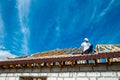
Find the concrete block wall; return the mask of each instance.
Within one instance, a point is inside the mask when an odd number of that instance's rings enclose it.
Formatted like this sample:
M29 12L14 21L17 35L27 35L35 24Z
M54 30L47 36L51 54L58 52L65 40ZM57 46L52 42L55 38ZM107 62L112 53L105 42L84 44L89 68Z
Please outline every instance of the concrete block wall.
M69 66L60 68L58 67L49 68L45 67L40 69L0 69L0 80L20 80L19 77L22 76L38 76L42 77L40 76L44 77L43 76L47 77L47 80L120 80L120 65L111 65L107 66L105 65L103 66L79 66L73 67Z

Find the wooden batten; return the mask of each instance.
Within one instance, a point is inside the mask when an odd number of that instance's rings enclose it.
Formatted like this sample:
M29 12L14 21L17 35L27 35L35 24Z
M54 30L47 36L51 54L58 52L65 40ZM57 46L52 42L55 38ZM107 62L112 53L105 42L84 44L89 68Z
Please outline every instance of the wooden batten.
M109 65L113 64L112 63L112 59L110 58L107 59Z
M97 60L95 59L93 63L94 66L98 65L97 64Z
M50 68L52 67L51 64L52 63L46 63L46 66Z
M10 67L7 65L3 65L3 69L4 68L8 69Z
M10 65L10 68L16 68L16 65L12 65L14 64Z
M29 68L32 68L32 64L27 64L28 69Z
M61 69L62 65L61 62L58 62L58 65Z
M27 58L29 57L10 58L12 59L0 61L0 68L3 69L12 68L10 69L15 68L39 68L46 67L50 68L54 66L57 66L61 68L61 67L68 66L90 65L95 66L100 64L104 64L102 61L103 57L106 60L105 63L110 65L116 62L120 62L120 45L116 45L108 44L109 45L104 44L100 44L96 46L96 50L95 50L94 54L89 54L91 55L85 54L87 55L81 55L81 49L79 48L71 48L62 50L56 49L58 50L53 50L45 52L44 52L37 54L31 55L31 57ZM90 60L92 61L87 61Z
M17 67L20 68L24 68L23 65L24 64L18 64Z
M74 61L69 61L69 63L73 68L74 64Z
M37 68L41 68L40 64L38 63L35 64Z

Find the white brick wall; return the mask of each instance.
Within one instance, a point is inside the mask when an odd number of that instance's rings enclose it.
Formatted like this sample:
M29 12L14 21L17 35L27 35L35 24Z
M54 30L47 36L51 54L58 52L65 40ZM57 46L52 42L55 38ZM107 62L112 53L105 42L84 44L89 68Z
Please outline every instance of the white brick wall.
M29 73L24 73L21 75L28 76L31 74Z
M67 67L63 67L62 69L61 67L61 72L65 72L69 70L68 69Z
M89 78L89 80L98 80L95 78Z
M116 67L113 65L114 66L110 65L112 66L94 66L96 67L89 66L69 67L65 67L61 68L57 67L53 68L49 68L33 69L20 69L16 70L16 69L11 70L13 69L9 70L8 69L6 70L4 69L3 71L1 68L0 73L0 80L19 80L19 76L43 76L47 77L47 80L120 80L120 70L118 69L114 69L114 68L119 68L117 65Z
M92 67L87 66L89 67L83 66L81 68L80 66L80 71L93 71L92 68Z
M96 77L100 76L100 73L98 72L87 72L87 76L90 77L88 76L92 77Z
M57 78L57 80L64 80L64 78Z
M61 68L55 68L57 67L53 68L52 67L51 72L57 72L61 71Z
M98 80L119 80L119 78L98 78Z
M16 77L16 80L19 80L19 77Z
M48 77L47 80L57 80L57 78Z
M24 69L18 69L15 71L19 72L17 73L24 72Z
M33 76L39 76L39 73L31 73L28 75Z
M69 77L76 77L77 75L77 73L75 72L70 72Z
M110 66L109 65L108 70L117 71L115 70L120 70L120 65L115 66L117 65L112 65L114 66Z
M43 68L38 71L40 72L47 72L45 73L50 72L50 68Z
M18 76L17 77L22 75L22 73L15 73L14 76Z
M40 69L32 69L32 72L35 73L39 73L40 71Z
M89 78L77 78L77 80L89 80Z
M7 76L14 76L14 73L8 73Z
M3 77L8 75L5 73L0 73L0 76L4 76Z
M79 67L71 67L71 65L68 69L69 72L79 72L79 70L80 72Z
M58 73L49 73L48 76L54 77L58 77Z
M64 80L75 80L75 78L64 78Z
M92 70L97 71L106 71L107 69L107 67L105 66L97 66L92 68L94 69Z
M33 70L29 69L25 69L24 72L29 72L29 73Z
M116 72L101 72L101 76L114 77L116 77L116 75L117 77Z
M39 73L40 76L48 76L48 73Z
M5 80L6 77L0 77L0 80Z
M3 69L3 72L9 72L11 70L7 69Z
M16 77L6 77L6 79L4 80L16 80Z
M120 78L120 72L117 72L117 74Z
M59 77L69 77L70 72L69 74L69 72L65 73L59 73Z
M16 72L16 69L10 69L10 72Z
M79 77L86 76L86 72L79 72L77 75L77 77Z

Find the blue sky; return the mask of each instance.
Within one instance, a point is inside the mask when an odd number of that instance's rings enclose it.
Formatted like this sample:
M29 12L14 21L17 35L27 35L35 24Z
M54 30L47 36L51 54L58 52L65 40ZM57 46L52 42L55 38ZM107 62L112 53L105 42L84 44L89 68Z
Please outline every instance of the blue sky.
M11 57L28 55L33 54L37 52L39 52L57 49L62 49L69 48L80 47L81 43L85 37L89 38L89 40L94 46L97 44L119 44L120 42L120 1L118 0L0 0L0 58L2 59L6 57Z

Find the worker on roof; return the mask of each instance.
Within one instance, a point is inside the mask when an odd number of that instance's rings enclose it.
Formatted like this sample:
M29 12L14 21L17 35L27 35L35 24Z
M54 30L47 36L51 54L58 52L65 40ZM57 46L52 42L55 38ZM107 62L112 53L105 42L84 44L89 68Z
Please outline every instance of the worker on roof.
M84 38L84 41L81 45L82 50L82 54L88 54L93 52L93 45L89 42L88 38Z

